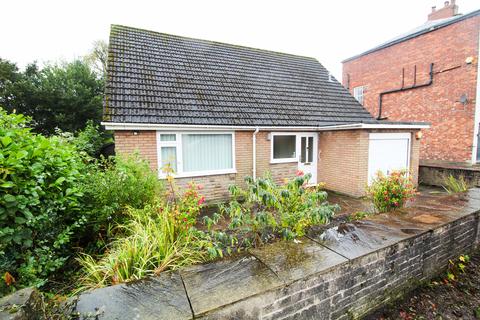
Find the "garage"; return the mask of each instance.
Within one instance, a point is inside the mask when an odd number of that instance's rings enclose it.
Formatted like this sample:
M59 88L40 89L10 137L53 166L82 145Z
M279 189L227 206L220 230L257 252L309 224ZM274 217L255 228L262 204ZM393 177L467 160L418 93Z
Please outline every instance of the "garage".
M394 170L407 169L409 168L410 158L411 133L407 132L405 133L370 133L369 136L368 175L368 182L370 183L378 171L388 174Z

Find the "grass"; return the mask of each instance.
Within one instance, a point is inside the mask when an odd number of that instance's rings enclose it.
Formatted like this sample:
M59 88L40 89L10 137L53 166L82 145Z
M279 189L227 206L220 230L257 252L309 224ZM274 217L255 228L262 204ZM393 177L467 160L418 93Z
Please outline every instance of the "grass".
M462 174L457 178L451 174L447 175L445 174L442 178L442 186L449 194L466 192L470 188L470 184L465 178Z

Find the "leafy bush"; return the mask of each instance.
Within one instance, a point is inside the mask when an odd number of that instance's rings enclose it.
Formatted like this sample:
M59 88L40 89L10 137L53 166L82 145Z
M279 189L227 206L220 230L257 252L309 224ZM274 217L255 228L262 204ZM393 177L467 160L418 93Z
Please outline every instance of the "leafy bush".
M466 180L464 176L462 175L457 178L451 174L449 175L444 175L442 178L442 187L449 193L459 193L468 191L470 187L470 183Z
M110 231L114 225L123 223L127 217L126 212L128 207L135 209L141 209L148 205L153 205L158 198L162 196L163 188L163 183L158 178L156 173L150 168L148 162L135 155L130 156L117 156L114 158L98 160L90 163L85 178L82 183L81 189L84 195L81 201L85 204L83 209L88 213L88 226L91 231L86 233L90 237L88 241L97 240L96 247L101 248L109 241L108 238L112 235Z
M246 177L247 188L243 190L237 186L232 186L229 190L233 199L226 205L220 206L220 213L203 219L209 232L208 240L217 244L217 250L211 249L210 254L215 256L215 250L220 255L222 248L230 252L232 245L239 248L253 246L269 241L277 236L287 240L293 239L304 235L306 230L309 226L328 223L339 206L327 204L327 193L317 188L306 188L307 183L311 176L300 174L283 185L277 185L270 177L260 178L255 180L250 177ZM230 219L227 232L212 231L212 227L225 217Z
M371 185L367 187L367 192L368 196L372 201L376 209L380 212L388 212L403 207L409 199L413 198L416 193L412 180L407 171L403 170L399 171L394 171L389 175L384 175L381 171L377 172L375 179L372 181Z
M85 217L82 215L80 202L82 195L77 183L82 180L84 164L73 146L58 137L46 137L32 133L28 126L29 120L21 115L7 113L0 108L0 270L7 272L15 279L17 286L35 285L39 286L45 283L48 277L62 267L72 252L71 247L72 237L85 221ZM0 287L0 291L6 291L5 287Z
M89 156L94 157L98 157L100 153L102 147L111 139L109 134L103 131L101 131L99 125L94 124L93 120L88 120L84 129L77 132L76 136L73 140L74 143L79 150L86 152Z
M206 259L205 241L196 237L196 232L192 226L203 203L195 185L191 184L187 190L179 197L171 198L167 201L148 204L142 209L128 208L127 213L129 219L123 224L118 226L119 231L116 240L112 242L104 256L97 261L91 256L85 255L78 260L84 268L83 286L88 287L103 286L137 279L160 272L166 269L175 269L181 266L200 262Z

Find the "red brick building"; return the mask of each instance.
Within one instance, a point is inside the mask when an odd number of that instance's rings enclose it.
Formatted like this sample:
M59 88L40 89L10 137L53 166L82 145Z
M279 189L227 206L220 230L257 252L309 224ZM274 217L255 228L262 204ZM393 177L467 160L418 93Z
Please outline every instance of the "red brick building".
M478 69L480 10L463 15L458 13L458 7L453 0L450 4L447 0L444 7L440 9L433 8L425 24L372 49L343 61L343 84L364 106L375 118L393 121L423 121L431 123L431 128L423 132L420 154L421 160L439 160L476 163L480 161L480 152L477 157L478 131L480 117Z

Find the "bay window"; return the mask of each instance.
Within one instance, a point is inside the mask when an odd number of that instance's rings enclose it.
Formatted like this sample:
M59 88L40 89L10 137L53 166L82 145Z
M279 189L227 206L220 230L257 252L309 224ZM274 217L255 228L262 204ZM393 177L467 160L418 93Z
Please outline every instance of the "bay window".
M235 169L234 166L234 138L233 133L229 132L225 133L209 132L195 132L167 133L159 132L157 141L158 143L158 153L160 170L160 176L166 176L162 169L168 166L173 169L175 176L186 176L205 175L214 174L233 173Z

